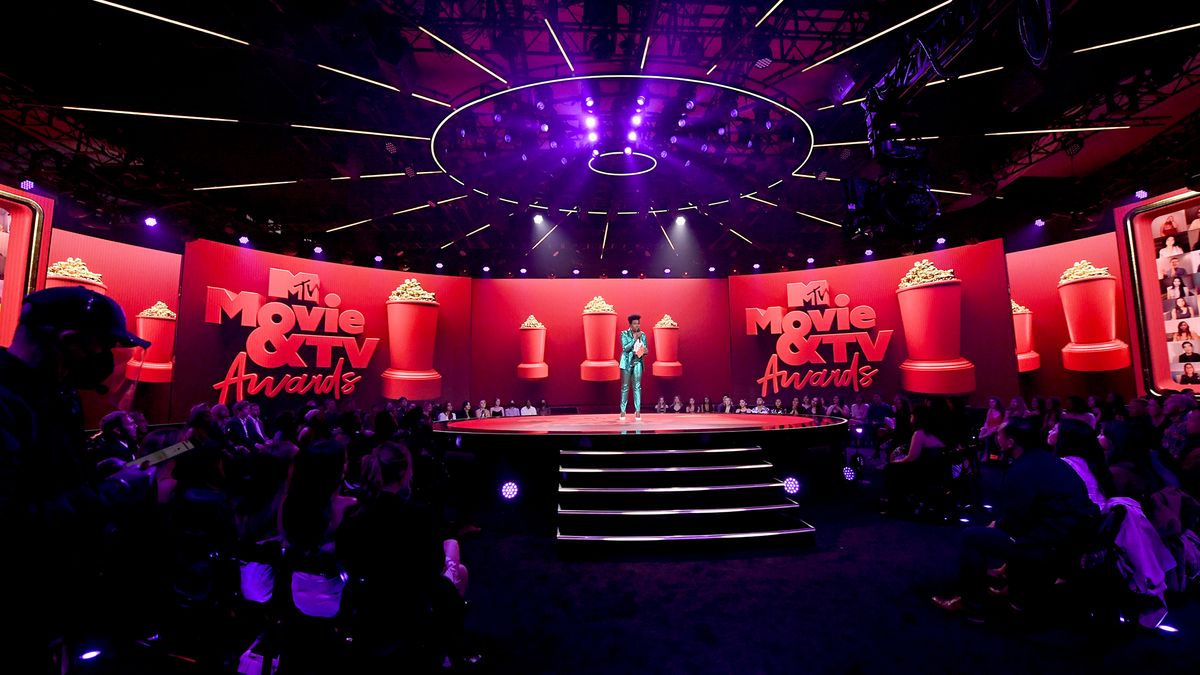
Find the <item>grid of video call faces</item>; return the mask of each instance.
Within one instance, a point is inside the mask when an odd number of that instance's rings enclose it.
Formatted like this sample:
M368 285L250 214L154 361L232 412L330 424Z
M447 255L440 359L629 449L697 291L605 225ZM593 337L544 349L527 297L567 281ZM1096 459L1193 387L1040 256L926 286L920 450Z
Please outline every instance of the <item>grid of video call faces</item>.
M1155 245L1167 344L1166 345L1173 381L1182 385L1200 385L1200 307L1197 292L1200 287L1200 205L1158 216L1151 224Z

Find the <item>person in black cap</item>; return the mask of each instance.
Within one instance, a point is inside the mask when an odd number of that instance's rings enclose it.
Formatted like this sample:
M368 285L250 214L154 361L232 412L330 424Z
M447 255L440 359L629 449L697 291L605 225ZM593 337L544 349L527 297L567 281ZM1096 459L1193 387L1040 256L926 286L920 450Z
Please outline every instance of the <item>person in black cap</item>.
M124 312L114 300L81 287L62 287L35 292L25 299L11 347L0 349L0 534L7 550L0 558L0 576L13 592L6 599L14 628L0 632L5 662L16 672L47 672L47 667L60 668L62 659L79 657L71 652L73 625L85 611L96 611L86 597L95 589L95 570L89 565L114 511L143 499L150 483L147 471L128 466L101 480L94 480L94 469L84 462L85 441L79 389L106 391L103 382L114 371L114 347L150 346L148 342L127 331Z

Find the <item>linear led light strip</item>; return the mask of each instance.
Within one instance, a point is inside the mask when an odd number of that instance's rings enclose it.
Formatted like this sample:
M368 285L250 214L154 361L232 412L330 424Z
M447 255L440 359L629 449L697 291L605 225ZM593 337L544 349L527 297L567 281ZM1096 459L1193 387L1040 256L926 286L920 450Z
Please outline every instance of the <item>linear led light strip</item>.
M122 10L145 17L226 40L245 46L250 46L249 42L199 27L140 10L129 7L105 0L92 0L100 4Z
M650 45L651 39L650 35L647 35L644 42L644 47L639 70L643 70L644 71Z
M576 71L571 61L548 18L544 18L547 27L554 41L572 73Z
M201 187L193 188L193 191L208 191L234 189L284 185L299 183L295 180L286 180L284 181L277 181L239 184Z
M416 92L411 92L411 96L420 100L432 103L444 107L453 109L454 105Z
M303 129L334 132L343 133L396 138L407 140L424 141L430 140L429 137L381 132L330 127L310 125L293 124L289 124L290 127Z
M417 26L421 31L466 60L491 76L495 79L507 85L510 83L498 74L491 70L481 63L460 50L456 47L438 36L422 26Z
M603 260L604 256L609 229L610 223L606 219L605 226L602 241L602 245L600 255L600 260Z
M326 234L371 222L376 218L370 218L345 225L339 226L326 230ZM416 206L394 212L390 215L395 216L409 213L431 207L431 203L425 203ZM433 205L442 205L463 199L469 196L465 194L435 202Z
M470 237L491 227L490 223L469 232L462 237L448 242L441 246L439 250L443 250L451 246L457 242Z
M829 220L804 212L797 210L796 214L819 222L841 228L842 224Z
M850 46L804 68L801 72L806 72L821 65L839 57L891 32L949 5L954 0L945 0L945 1L895 25Z
M353 180L354 176L338 176L329 178L300 179L249 183L211 186L193 188L193 191L211 191L262 187L314 182L327 180L336 181ZM392 173L366 174L357 176L358 179L369 179L391 177L405 177L407 172L394 172ZM416 171L414 175L428 175L441 174L441 171L434 170Z
M337 74L364 82L400 93L400 89L386 83L375 80L319 63L318 62L317 67Z
M68 110L137 116L159 118L180 119L184 120L218 122L233 123L238 123L240 120L225 118L170 114L134 111L73 106L62 106L63 110Z
M1182 31L1193 29L1200 28L1200 23L1195 23L1187 25L1156 32L1092 46L1079 49L1074 51L1075 54L1120 45Z
M986 137L994 136L1039 135L1061 133L1078 133L1123 130L1131 129L1130 125L1113 125L1107 126L1063 128L1054 128L989 132L981 134ZM858 145L867 145L871 141L849 141L826 143L814 143L812 147L816 148L827 147L838 147ZM906 141L935 140L941 136L925 136L897 140Z
M975 76L997 72L1005 68L1001 66L959 75L953 80L957 81L970 78ZM949 81L948 77L943 79L933 80L924 84L925 87L938 85Z

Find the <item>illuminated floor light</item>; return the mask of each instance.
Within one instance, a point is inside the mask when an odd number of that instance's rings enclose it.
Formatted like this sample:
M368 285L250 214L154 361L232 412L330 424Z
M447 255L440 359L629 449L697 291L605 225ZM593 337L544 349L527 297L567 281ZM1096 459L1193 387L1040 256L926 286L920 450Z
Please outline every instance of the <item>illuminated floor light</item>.
M202 121L232 123L237 123L240 121L235 119L200 116L184 115L122 110L118 109L109 109L74 106L62 106L62 109L67 110L136 116L158 118L177 119L195 121Z
M946 240L944 237L941 237L937 238L936 242L938 245L942 245L946 244Z
M399 93L400 89L389 84L358 75L322 64L317 63L317 67L340 75L361 81Z
M789 476L784 479L783 483L784 491L790 495L795 495L799 493L800 489L800 483L795 477Z
M152 216L144 218L144 224L148 227L155 227L159 224L156 218Z
M669 268L665 268L663 273L668 275L671 273L671 269Z
M485 273L489 273L491 270L490 266L483 266L481 270Z
M1145 190L1138 189L1135 193L1134 197L1140 200L1143 200L1147 198L1149 193Z
M30 191L34 189L35 185L33 181L26 179L27 180L22 180L19 184L20 189L26 191Z
M867 249L864 251L864 255L868 257L873 256L873 252L874 253L872 249Z
M519 274L525 274L527 273L527 269L525 268L520 268L519 272L521 273Z
M623 276L627 276L629 273L630 272L626 269L624 269L620 272Z
M383 261L383 257L380 255L376 255L375 257L374 255L374 260L376 263L380 263Z
M313 252L316 254L322 254L323 252L323 247L322 247L318 245L313 248Z
M250 43L236 38L192 25L140 10L129 7L105 0L93 0L94 2L166 23L198 32L229 41L248 47Z
M758 270L760 269L761 265L758 263L754 263L752 266L753 269Z
M806 262L809 264L813 264L815 263L815 259L813 257L809 257Z
M435 268L439 270L444 268L444 264L440 262L439 262L435 264Z
M422 26L417 26L421 31L486 73L504 84L509 85L508 81L476 60Z
M578 269L573 269L572 271L573 275L579 276L578 275L580 274L580 270Z
M242 235L244 236L240 236L238 240L239 244L243 245L247 245L251 242L248 236Z
M801 72L806 72L812 69L835 59L872 41L923 17L933 12L943 8L951 4L952 0L945 0L945 1L897 24L833 54L804 68Z
M710 266L707 270L711 273L715 273L716 272L716 268L714 266Z

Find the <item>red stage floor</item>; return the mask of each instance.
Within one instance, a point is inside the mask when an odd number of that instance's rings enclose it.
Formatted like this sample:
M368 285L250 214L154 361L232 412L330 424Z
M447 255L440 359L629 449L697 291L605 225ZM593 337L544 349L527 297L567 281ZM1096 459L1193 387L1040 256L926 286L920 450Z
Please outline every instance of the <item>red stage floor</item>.
M647 434L686 434L783 430L812 427L840 421L836 418L826 418L749 414L643 414L641 422L636 422L630 413L622 423L617 413L607 414L562 415L493 418L465 420L438 424L448 431L460 433L505 434L617 435L630 433Z

